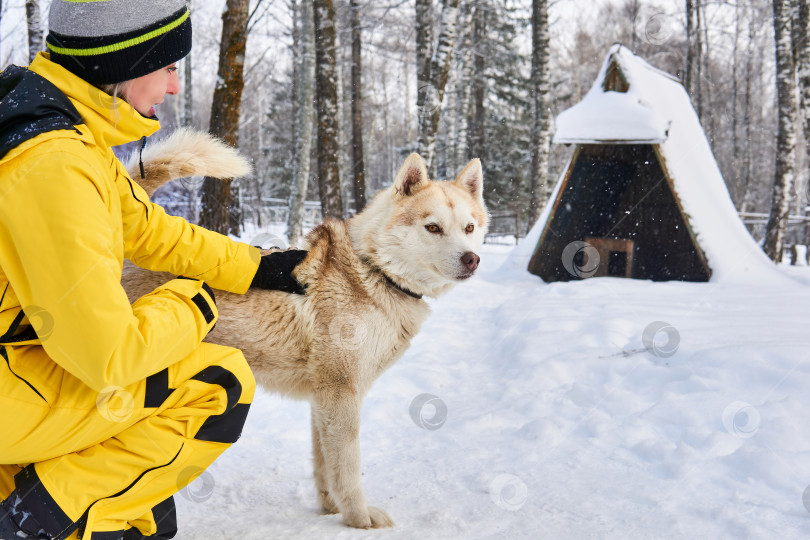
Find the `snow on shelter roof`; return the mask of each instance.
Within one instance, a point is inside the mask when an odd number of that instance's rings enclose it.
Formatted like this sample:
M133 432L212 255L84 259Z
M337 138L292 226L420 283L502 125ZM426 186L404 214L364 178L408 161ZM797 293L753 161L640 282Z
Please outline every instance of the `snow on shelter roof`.
M581 102L560 114L557 119L557 127L553 141L557 143L663 143L667 138L674 111L670 109L668 103L655 99L660 96L659 87L676 86L682 88L679 82L670 75L651 66L617 43L611 48L594 84ZM609 73L614 77L621 77L621 84L626 91L605 90L609 72L614 64L618 66L619 73Z
M609 144L647 143L656 145L667 177L683 210L684 216L705 255L712 272L711 281L767 277L779 279L782 275L755 242L739 218L705 135L686 91L677 79L645 62L620 44L615 44L610 49L594 85L581 102L558 116L554 143ZM525 250L534 250L547 223L566 173L565 169L540 218L521 246L514 251L512 264L519 264L524 268L532 254ZM610 69L615 64L618 68L627 92L605 91L604 85Z

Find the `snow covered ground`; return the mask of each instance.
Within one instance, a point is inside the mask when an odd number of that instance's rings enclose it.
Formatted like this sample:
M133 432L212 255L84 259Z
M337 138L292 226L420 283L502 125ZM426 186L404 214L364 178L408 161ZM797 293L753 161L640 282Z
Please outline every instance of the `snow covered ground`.
M807 538L810 526L810 267L780 269L792 279L743 283L658 283L610 278L547 285L517 264L503 266L511 247L484 246L480 275L433 303L433 313L402 360L379 379L365 401L361 438L365 490L370 504L386 509L398 525L391 530L359 531L342 526L339 516L319 516L312 477L308 405L259 392L241 440L177 497L181 540L293 538L392 539L518 538L548 539Z

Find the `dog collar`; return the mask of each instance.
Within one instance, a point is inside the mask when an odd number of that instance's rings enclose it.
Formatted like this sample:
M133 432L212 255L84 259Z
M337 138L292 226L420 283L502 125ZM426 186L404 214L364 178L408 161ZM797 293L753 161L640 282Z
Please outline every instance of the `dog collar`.
M423 295L414 292L402 287L393 281L388 275L381 271L382 274L388 283L396 289L418 300L422 298Z

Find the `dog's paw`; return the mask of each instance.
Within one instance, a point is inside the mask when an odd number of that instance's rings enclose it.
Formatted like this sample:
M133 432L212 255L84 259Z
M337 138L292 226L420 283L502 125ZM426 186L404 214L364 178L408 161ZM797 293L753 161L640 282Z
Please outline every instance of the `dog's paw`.
M339 509L332 498L328 491L320 491L318 495L319 495L319 502L322 508L322 512L325 514L335 514L339 513Z
M394 522L386 512L378 508L372 507L368 507L366 512L344 512L344 521L348 526L364 529L394 527Z
M370 517L372 523L371 528L381 528L392 527L395 525L393 521L389 515L383 510L375 507L374 507L368 507Z

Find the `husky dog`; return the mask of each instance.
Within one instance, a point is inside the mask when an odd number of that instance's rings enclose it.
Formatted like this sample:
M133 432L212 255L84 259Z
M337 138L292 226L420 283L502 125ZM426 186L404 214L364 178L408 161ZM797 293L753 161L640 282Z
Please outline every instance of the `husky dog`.
M454 181L430 181L422 158L414 153L405 160L392 186L376 195L363 211L346 221L331 219L313 229L305 238L306 259L295 268L295 278L307 287L305 296L251 288L244 296L217 291L218 324L205 340L242 350L260 384L267 390L310 401L315 482L320 503L326 513L341 513L346 524L358 528L391 527L394 523L385 511L368 505L361 484L359 436L362 401L374 381L404 353L430 311L422 296L437 297L474 274L481 260L477 254L487 230L489 218L482 196L482 171L479 159L471 160ZM206 139L207 135L182 134L144 153L146 180L142 183L149 194L176 175L210 175L211 165L234 163L234 151ZM170 277L127 265L122 280L131 300L151 291ZM142 177L133 171L132 178Z

